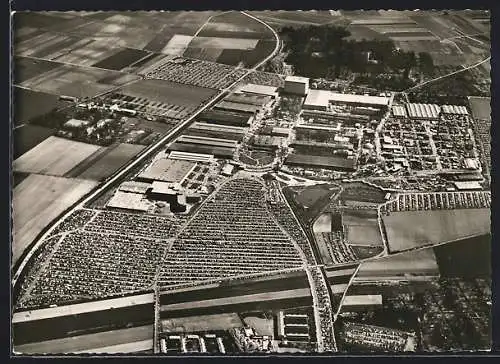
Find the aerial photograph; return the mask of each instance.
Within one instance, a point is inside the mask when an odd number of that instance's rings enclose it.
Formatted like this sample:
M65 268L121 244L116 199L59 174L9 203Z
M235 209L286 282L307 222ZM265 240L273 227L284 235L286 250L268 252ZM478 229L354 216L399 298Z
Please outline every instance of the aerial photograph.
M12 15L12 131L11 322L11 354L16 356L63 355L205 356L391 354L478 352L491 351L491 203L490 12L486 10L407 10L202 11L86 11L17 12Z

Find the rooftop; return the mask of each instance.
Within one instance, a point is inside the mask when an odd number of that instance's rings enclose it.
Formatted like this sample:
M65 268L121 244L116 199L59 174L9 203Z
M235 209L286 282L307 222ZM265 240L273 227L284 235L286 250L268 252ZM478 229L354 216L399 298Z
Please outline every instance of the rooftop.
M285 78L285 82L294 82L305 83L309 83L309 78L297 76L288 76Z
M389 101L388 97L347 94L338 93L326 90L310 90L308 95L304 103L305 106L318 106L327 107L330 102L356 103L374 105L380 106L384 106L388 105Z
M269 96L275 96L278 88L273 86L260 85L256 84L247 84L243 86L237 91L255 94L257 94Z

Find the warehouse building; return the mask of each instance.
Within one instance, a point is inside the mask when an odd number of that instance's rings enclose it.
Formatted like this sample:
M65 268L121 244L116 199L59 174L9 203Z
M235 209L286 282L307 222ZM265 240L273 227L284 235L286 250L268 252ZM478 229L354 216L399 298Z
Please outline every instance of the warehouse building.
M286 93L304 96L308 94L309 92L309 78L294 76L286 76L285 81L284 92Z
M252 144L255 148L260 149L271 150L275 150L282 146L285 140L285 138L280 137L276 137L268 135L255 135L252 141Z
M273 86L260 85L256 84L247 84L243 86L237 91L242 92L243 92L247 94L262 95L267 96L274 98L276 98L278 94L278 88Z
M415 119L419 119L438 120L440 113L441 109L439 105L435 104L410 103L406 105L407 112L409 117Z
M308 109L324 111L328 110L330 104L338 105L339 104L348 105L358 107L373 107L381 109L388 106L390 98L388 97L363 95L347 94L338 93L326 90L311 90L308 94L304 103L303 108Z
M333 157L327 156L321 156L298 154L293 153L288 155L285 161L285 164L291 166L296 166L306 168L319 168L343 171L355 171L356 167L356 160L353 158Z

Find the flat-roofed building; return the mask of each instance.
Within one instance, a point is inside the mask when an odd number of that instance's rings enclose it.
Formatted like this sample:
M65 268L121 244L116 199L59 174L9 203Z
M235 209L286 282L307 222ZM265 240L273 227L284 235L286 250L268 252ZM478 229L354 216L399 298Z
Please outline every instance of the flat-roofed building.
M309 78L304 77L292 76L287 76L285 79L284 92L303 96L307 95L309 92Z
M107 208L127 210L134 211L139 211L144 212L148 211L152 204L146 199L145 194L139 193L126 192L118 190L108 202L106 205Z
M193 153L176 151L171 151L168 157L170 159L178 160L182 160L196 162L200 162L209 163L213 161L214 159L214 155L210 154Z
M285 161L285 165L298 166L308 168L319 168L335 170L346 171L354 171L356 168L356 160L353 158L348 158L331 156L321 156L311 155L297 154L293 153L288 155Z
M382 108L387 107L390 99L389 97L375 96L361 95L337 93L327 90L310 90L304 102L303 107L305 109L309 109L326 111L330 104L341 104L353 106L360 106Z
M253 138L252 143L252 145L258 148L266 149L270 150L274 150L280 147L284 143L285 139L285 138L281 137L277 137L268 135L257 135Z
M457 190L461 191L472 190L482 190L482 187L478 181L455 181L453 183Z
M252 115L260 111L261 107L260 105L256 105L244 103L233 102L224 100L215 105L214 109L219 110L234 112L238 112L247 114Z
M273 86L260 85L256 84L247 84L238 89L239 92L243 92L248 94L252 94L269 96L275 98L278 94L278 88Z
M185 160L171 159L166 157L162 157L152 161L145 169L138 174L137 179L141 181L150 182L154 181L173 182L179 182L195 168L196 163Z
M409 117L415 119L421 119L438 120L441 110L440 106L436 104L411 103L410 103L406 105L406 107Z

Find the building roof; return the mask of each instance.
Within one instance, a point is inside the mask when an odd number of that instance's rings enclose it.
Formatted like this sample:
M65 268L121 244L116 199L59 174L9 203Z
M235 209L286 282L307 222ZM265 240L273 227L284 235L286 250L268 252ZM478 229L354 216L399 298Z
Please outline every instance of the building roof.
M154 293L149 293L147 294L137 295L125 297L94 301L69 305L18 312L13 314L12 322L13 324L32 321L80 314L119 308L137 305L154 303Z
M155 160L141 172L138 176L139 178L162 181L167 182L179 182L195 167L196 163L184 160L179 160L167 158L160 158Z
M372 305L382 305L382 295L378 294L374 295L349 295L345 296L343 303L343 306L349 306Z
M478 181L455 181L453 183L458 190L478 190L483 189Z
M230 148L234 148L238 145L237 141L218 138L205 137L197 136L185 135L181 135L176 141L177 143L196 144L200 144L214 146L226 147Z
M281 137L277 137L268 135L256 135L253 140L253 144L259 146L267 146L278 147L283 144L285 138Z
M408 103L406 107L410 118L429 118L434 119L438 118L441 110L440 106L436 104Z
M147 191L151 186L151 184L143 182L133 181L125 181L120 185L119 190L125 192L129 192L143 194L147 192Z
M296 154L294 153L287 156L285 164L293 164L308 165L312 167L316 167L351 169L355 169L355 160L340 157L318 156L312 155Z
M138 193L126 192L118 190L108 202L106 205L106 207L140 211L144 212L148 210L151 204L147 200L142 193Z
M162 182L158 181L154 181L152 184L152 190L151 192L156 194L173 195L177 194L180 192L176 189L175 189L173 184L171 183Z
M269 96L275 96L277 93L278 88L273 86L260 85L256 84L247 84L243 86L237 91L248 93L264 95Z
M376 96L371 96L350 94L346 94L338 93L326 90L310 90L308 94L304 103L304 106L314 106L327 107L330 102L351 103L355 103L372 105L381 106L387 106L390 98L386 97Z
M466 107L461 105L442 105L441 108L442 112L446 114L447 114L468 115L469 113Z
M293 127L296 129L301 129L316 130L335 131L340 131L341 127L341 123L336 123L338 124L334 126L332 125L326 125L320 124L322 125L314 124L298 124Z
M285 81L286 82L290 82L305 83L309 84L309 78L297 76L286 76Z
M406 117L406 111L404 107L405 106L400 105L396 105L392 107L392 112L394 116L405 117Z
M186 152L176 151L172 151L169 155L169 159L183 160L190 161L207 162L211 162L214 158L215 157L211 154L192 153Z
M235 102L227 101L222 101L215 105L216 110L217 109L235 111L249 113L253 113L257 112L260 108L260 106L244 103Z

